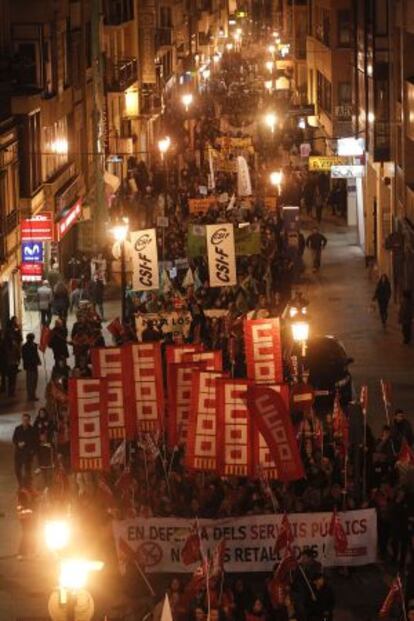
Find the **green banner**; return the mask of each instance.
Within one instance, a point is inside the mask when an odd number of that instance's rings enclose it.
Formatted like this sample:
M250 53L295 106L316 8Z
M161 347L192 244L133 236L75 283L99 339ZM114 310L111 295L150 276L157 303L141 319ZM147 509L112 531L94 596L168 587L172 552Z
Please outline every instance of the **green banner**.
M260 253L261 247L261 236L259 223L239 228L234 228L236 253L237 256L247 256ZM201 256L206 256L207 252L206 243L206 230L204 225L190 225L188 229L187 246L187 253L188 257L193 258Z

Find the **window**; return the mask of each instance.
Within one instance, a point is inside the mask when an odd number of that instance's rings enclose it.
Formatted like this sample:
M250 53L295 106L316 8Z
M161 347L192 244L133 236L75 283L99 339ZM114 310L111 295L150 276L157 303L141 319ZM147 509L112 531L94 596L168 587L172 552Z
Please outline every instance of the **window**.
M330 46L330 33L331 27L329 13L328 9L317 8L316 18L315 22L316 32L316 38L320 40L322 43L328 47Z
M18 85L25 86L31 86L40 87L40 80L38 51L38 45L34 42L25 42L23 43L18 43L17 50L17 58L18 70L16 73L16 77Z
M349 82L339 82L338 87L338 101L339 105L344 104L348 104L352 102L352 90L351 83Z
M332 84L317 70L317 99L318 107L330 115L332 111Z
M43 175L43 180L46 181L52 177L58 170L68 162L68 139L67 118L64 117L53 124L42 129L43 161L43 165L42 169Z
M351 12L348 10L339 10L338 13L338 47L350 47L351 43Z

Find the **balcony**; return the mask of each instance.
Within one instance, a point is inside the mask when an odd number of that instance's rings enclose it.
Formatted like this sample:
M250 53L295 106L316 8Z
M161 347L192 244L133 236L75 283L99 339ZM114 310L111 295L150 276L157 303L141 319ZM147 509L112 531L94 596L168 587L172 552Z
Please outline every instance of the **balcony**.
M143 94L142 100L142 104L141 113L144 115L148 115L152 116L161 113L162 105L162 101L160 96L154 93L149 94Z
M137 59L133 58L121 59L115 62L107 58L106 61L106 90L112 92L123 92L129 87L137 81Z

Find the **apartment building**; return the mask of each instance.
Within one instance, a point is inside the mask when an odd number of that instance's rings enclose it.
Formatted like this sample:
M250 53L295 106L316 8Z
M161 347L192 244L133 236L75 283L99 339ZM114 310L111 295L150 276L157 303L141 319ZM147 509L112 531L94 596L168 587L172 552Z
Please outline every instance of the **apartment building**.
M329 139L352 135L352 68L353 54L352 25L352 9L351 0L310 0L308 7L307 72L308 101L314 103L319 125L325 137Z

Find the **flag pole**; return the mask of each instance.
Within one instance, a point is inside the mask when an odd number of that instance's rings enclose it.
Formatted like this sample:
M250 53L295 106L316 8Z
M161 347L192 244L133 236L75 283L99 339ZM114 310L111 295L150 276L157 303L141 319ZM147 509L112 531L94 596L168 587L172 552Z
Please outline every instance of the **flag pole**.
M138 571L147 587L152 597L156 596L155 595L155 592L152 587L141 567L138 561L134 560L134 564L138 570Z
M301 566L299 562L298 565L298 567L301 574L304 580L306 585L308 588L312 598L312 601L316 602L316 596L314 591L307 577L305 572Z
M211 603L210 597L209 580L209 566L208 555L205 553L203 544L200 536L199 519L196 515L196 523L197 531L199 535L199 541L200 551L204 568L206 579L206 586L207 608L207 617L206 621L210 621Z

